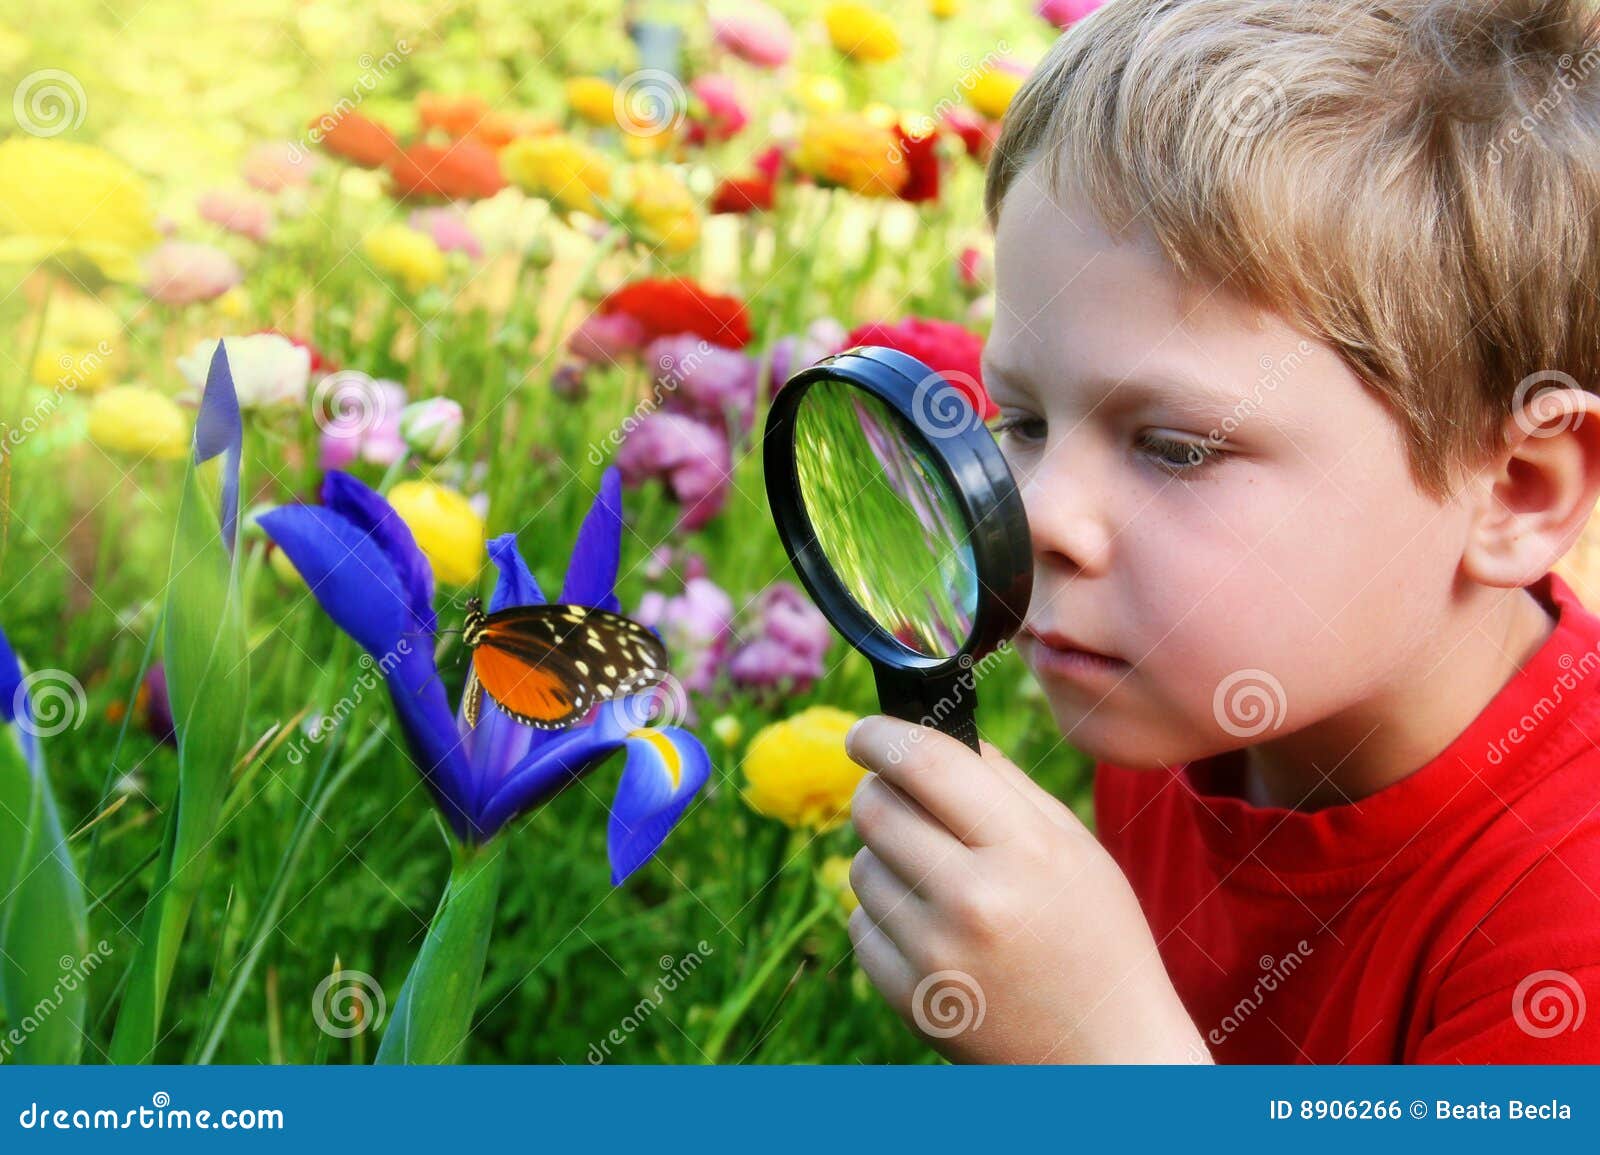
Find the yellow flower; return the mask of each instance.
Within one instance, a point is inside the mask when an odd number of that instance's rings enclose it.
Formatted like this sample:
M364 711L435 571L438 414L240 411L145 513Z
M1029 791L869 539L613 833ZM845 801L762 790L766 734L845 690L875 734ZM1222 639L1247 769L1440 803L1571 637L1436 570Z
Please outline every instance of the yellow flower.
M69 345L41 346L32 366L32 378L35 383L48 387L60 386L64 390L97 391L108 382L112 369L109 343L93 348Z
M852 795L865 770L847 756L844 747L845 735L858 716L833 707L814 706L763 728L751 740L742 762L746 781L745 800L754 810L792 826L814 827L825 832L846 820Z
M794 93L802 108L811 115L820 116L840 112L846 107L847 95L843 85L835 76L821 74L801 74L794 83Z
M1006 67L990 66L983 70L974 78L966 96L967 101L977 112L990 119L1001 119L1025 78L1021 72Z
M444 255L429 235L399 224L389 224L366 236L363 247L368 257L378 270L401 281L413 293L442 281L446 275L447 263Z
M823 182L841 186L866 196L893 196L904 186L909 174L906 161L893 133L858 114L839 114L814 118L803 126L793 159L796 167Z
M951 19L959 12L959 0L929 0L929 11L933 18L940 21Z
M640 164L626 172L621 194L627 212L637 225L636 232L645 242L673 254L685 252L694 246L700 235L699 203L679 178L669 170L658 165Z
M847 1L829 5L824 14L824 20L829 37L835 49L847 58L858 61L879 62L893 59L900 54L901 46L899 36L891 19L868 5Z
M248 312L250 301L247 292L240 286L235 286L224 293L214 301L214 307L220 316L230 320L240 320Z
M35 264L48 258L82 256L109 278L130 281L140 276L138 256L158 240L146 187L132 169L99 148L52 139L22 135L0 143L0 263Z
M824 888L832 893L848 915L860 906L859 900L850 883L851 857L844 855L833 855L826 858L819 868L819 880Z
M166 395L145 387L125 385L111 388L97 395L90 404L88 416L88 436L98 445L109 450L143 457L152 456L163 459L176 459L184 456L190 444L189 420L184 411Z
M731 749L739 743L743 735L743 725L737 717L731 714L722 714L711 722L711 730L723 745Z
M578 118L598 126L609 126L615 124L615 87L604 78L591 76L569 78L565 83L565 92L568 105Z
M604 153L568 135L550 134L544 136L521 138L510 143L500 153L502 167L507 177L526 191L573 210L597 213L597 197L610 196L612 180L612 163Z
M485 525L466 498L457 491L430 481L410 480L396 483L389 492L388 501L412 532L419 547L430 561L436 577L442 583L459 586L469 584L478 578L485 556Z

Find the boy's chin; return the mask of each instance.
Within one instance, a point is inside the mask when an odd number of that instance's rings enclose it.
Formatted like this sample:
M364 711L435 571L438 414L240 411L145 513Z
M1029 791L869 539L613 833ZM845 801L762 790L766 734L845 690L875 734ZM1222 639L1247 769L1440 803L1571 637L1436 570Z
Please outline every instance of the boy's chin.
M1085 713L1082 708L1052 703L1052 712L1065 742L1096 761L1132 770L1167 770L1213 753L1204 742L1181 734L1165 732L1149 723L1118 717L1115 712L1101 709Z

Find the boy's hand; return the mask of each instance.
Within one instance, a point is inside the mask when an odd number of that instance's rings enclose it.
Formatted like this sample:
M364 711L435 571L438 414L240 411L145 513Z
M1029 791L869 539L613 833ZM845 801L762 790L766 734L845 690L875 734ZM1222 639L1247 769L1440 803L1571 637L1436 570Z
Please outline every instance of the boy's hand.
M877 714L857 724L845 742L850 756L870 770L853 797L853 823L865 846L855 857L850 879L861 903L848 924L856 955L866 974L907 1022L951 1059L959 1061L1089 1063L1210 1061L1203 1041L1172 988L1136 898L1116 864L1077 817L986 742L982 757L946 734Z

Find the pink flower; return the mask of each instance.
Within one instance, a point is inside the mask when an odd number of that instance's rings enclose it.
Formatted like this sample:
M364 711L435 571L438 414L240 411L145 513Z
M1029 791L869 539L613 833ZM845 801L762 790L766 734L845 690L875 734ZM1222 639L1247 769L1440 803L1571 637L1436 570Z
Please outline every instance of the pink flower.
M733 138L748 124L749 116L738 97L734 81L726 75L706 74L695 78L689 85L690 92L704 107L704 116L695 116L690 123L688 137L690 144L703 144L707 141L726 141Z
M753 417L760 363L741 352L712 344L693 334L688 333L656 339L647 348L644 359L653 369L664 409L687 413L720 427L733 418L742 432L749 430Z
M230 256L214 246L195 242L165 241L152 251L145 260L145 292L154 299L169 306L181 306L215 299L241 282L242 272Z
M407 402L404 388L395 381L381 379L375 380L360 372L346 371L325 377L314 392L327 409L327 413L318 412L315 416L322 430L319 446L319 465L325 470L346 468L357 460L380 466L388 466L405 457L407 446L400 433L401 414Z
M759 0L744 0L737 11L714 15L711 22L715 41L722 48L744 61L761 68L776 69L787 63L794 52L794 36L788 23L781 13Z
M568 339L568 352L588 362L614 363L637 351L644 342L646 335L645 329L638 320L626 313L592 314L581 323Z
M726 502L732 464L729 443L722 430L685 414L657 410L645 416L628 434L614 457L626 485L637 486L656 478L663 482L674 499L683 507L678 524L685 530L698 529L718 513Z
M268 142L256 146L247 156L241 167L241 174L246 182L260 191L275 195L287 188L306 186L320 161L319 157L288 142Z
M269 204L254 195L226 190L214 190L201 195L197 209L202 218L233 233L247 237L259 243L266 241L273 227L273 215Z
M768 588L758 603L760 618L757 635L739 648L728 661L729 673L736 685L749 688L770 688L785 684L795 691L802 690L825 674L824 658L833 641L832 630L824 616L799 589L788 583L779 582Z
M1101 6L1106 0L1038 0L1035 11L1038 15L1059 29L1066 29Z
M412 229L429 235L443 253L461 252L473 260L480 260L483 255L482 245L468 223L464 214L455 208L445 207L433 207L415 210L410 215L408 223Z
M691 692L704 693L711 689L731 636L734 606L728 594L708 578L698 577L688 581L680 594L668 597L655 590L644 595L635 616L641 623L658 629L672 656L674 666L684 687Z
M964 289L976 292L981 291L989 286L992 281L993 263L991 254L979 247L969 245L962 250L958 257L957 268L959 282Z

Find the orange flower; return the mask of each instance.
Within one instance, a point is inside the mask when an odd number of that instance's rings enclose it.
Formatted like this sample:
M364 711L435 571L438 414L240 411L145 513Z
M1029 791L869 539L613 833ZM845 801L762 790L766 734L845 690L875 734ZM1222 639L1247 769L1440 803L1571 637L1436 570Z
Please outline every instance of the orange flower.
M438 198L450 200L476 200L493 196L506 186L497 155L490 147L471 137L463 137L446 146L414 144L390 157L388 168L393 184L394 195L399 198Z
M490 113L489 105L482 98L470 95L453 97L424 91L416 99L416 108L419 121L426 128L438 129L453 138L470 135Z
M331 153L366 168L381 168L396 151L398 146L393 133L383 125L353 111L340 115L327 113L313 120L309 126L314 140Z
M840 186L865 196L896 196L907 183L909 172L904 154L893 132L858 114L840 114L813 118L804 125L793 158L794 166L823 183Z

